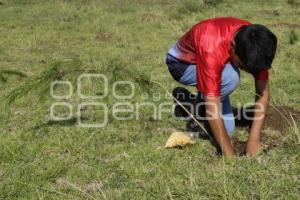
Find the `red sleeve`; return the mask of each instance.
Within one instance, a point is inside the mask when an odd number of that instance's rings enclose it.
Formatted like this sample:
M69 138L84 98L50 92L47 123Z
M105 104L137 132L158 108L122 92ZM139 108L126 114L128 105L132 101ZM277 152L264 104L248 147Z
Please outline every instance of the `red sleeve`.
M197 83L198 91L204 94L204 96L220 96L221 85L222 75L222 68L223 66L221 62L220 63L220 58L214 53L200 52L202 53L197 53Z
M268 80L269 74L268 70L262 70L258 72L259 73L253 74L253 75L256 81L257 80Z

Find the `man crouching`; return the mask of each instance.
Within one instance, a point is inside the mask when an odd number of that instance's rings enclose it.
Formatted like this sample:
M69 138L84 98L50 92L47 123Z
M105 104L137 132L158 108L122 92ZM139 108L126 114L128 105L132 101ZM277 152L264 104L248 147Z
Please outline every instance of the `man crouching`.
M261 151L262 147L261 142L261 132L268 106L269 100L269 88L268 84L269 74L269 70L275 55L277 44L277 39L275 35L263 25L253 24L245 20L229 17L224 17L205 20L200 22L195 25L174 44L168 51L166 61L169 70L173 78L182 84L190 86L196 86L198 90L198 100L205 101L205 108L206 118L214 138L221 148L223 155L229 156L235 154L234 149L231 143L230 134L235 130L235 123L229 96L237 87L240 81L240 76L239 69L243 70L253 75L255 80L256 102L254 117L246 147L246 152L249 157Z

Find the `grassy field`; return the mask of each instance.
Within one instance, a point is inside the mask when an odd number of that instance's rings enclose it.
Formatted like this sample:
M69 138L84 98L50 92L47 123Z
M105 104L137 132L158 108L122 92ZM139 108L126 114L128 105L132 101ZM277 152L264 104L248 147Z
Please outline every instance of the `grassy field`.
M194 146L180 150L175 149L167 150L163 147L169 135L169 128L184 128L184 122L174 119L170 112L164 111L161 120L157 120L150 106L142 106L139 110L139 119L121 121L116 119L111 111L114 105L119 102L132 102L135 110L141 102L151 102L158 106L165 102L172 103L161 88L150 81L161 82L170 92L177 84L170 76L165 64L165 52L188 28L199 20L220 16L233 16L246 19L252 22L267 25L277 36L279 41L277 54L270 77L270 81L272 105L286 105L300 110L299 92L300 88L300 43L298 39L300 32L300 1L260 0L247 1L229 0L98 0L0 0L0 173L0 199L300 199L300 136L296 126L287 130L279 136L275 134L277 147L265 153L251 159L245 157L231 158L215 157L214 149L208 142L199 140ZM109 91L107 97L93 101L80 98L76 90L76 79L83 73L104 74L108 79ZM108 125L102 128L84 128L79 126L76 112L80 104L89 102L106 103L108 110ZM240 88L231 95L233 104L253 102L253 79L243 72ZM73 92L70 98L56 99L50 96L50 84L56 80L72 82ZM74 108L69 120L55 121L50 118L50 108L55 102L66 103ZM103 109L83 106L81 110L84 124L104 120ZM95 78L82 84L82 90L85 95L101 95L103 90L103 79ZM129 95L131 90L128 86L120 85L113 87L113 83L118 80L134 82L135 92L133 98L121 100L114 97L113 91L119 95ZM68 116L67 108L60 106L54 113L58 116ZM68 88L64 87L55 87L55 94L65 95ZM242 139L246 139L246 132L236 130L235 134ZM122 117L131 117L130 113L123 113Z

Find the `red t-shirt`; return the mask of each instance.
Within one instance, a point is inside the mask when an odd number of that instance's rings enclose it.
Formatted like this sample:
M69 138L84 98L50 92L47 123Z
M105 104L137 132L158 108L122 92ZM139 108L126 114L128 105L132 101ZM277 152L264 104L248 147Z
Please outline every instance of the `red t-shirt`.
M234 38L234 34L243 26L252 24L250 22L232 17L225 17L221 18L215 18L202 21L195 25L183 36L179 40L169 51L170 54L180 60L185 62L197 65L197 82L198 91L203 93L206 96L220 96L221 82L221 76L225 63L230 62L230 51L231 43ZM254 75L256 80L268 80L268 70L264 70Z

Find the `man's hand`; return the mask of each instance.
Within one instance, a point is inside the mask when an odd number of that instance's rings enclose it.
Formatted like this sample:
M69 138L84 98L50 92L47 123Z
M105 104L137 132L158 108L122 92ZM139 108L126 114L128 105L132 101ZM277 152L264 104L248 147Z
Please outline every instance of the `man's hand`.
M252 125L250 130L250 134L247 142L246 149L247 156L252 156L260 152L261 152L262 148L261 141L260 143L261 137L261 132L266 114L267 112L269 101L269 92L268 81L256 80L255 82L256 96L256 100L254 117Z
M222 117L220 105L220 97L206 97L204 98L205 102L206 112L208 118L209 124L212 130L214 136L216 140L220 146L224 155L227 156L235 155L234 149L231 143L229 136L227 135Z
M260 141L261 140L252 140L254 141L248 140L246 146L246 150L248 158L249 157L251 157L255 155L260 153L262 150L262 145Z

